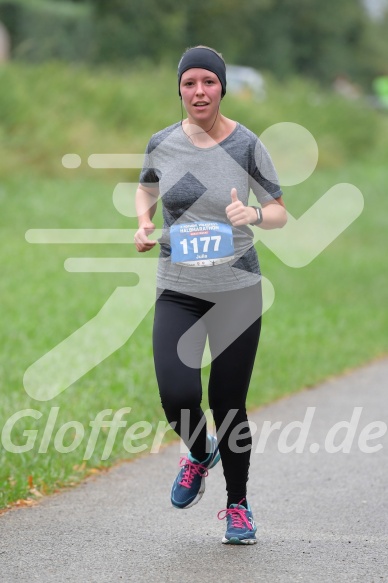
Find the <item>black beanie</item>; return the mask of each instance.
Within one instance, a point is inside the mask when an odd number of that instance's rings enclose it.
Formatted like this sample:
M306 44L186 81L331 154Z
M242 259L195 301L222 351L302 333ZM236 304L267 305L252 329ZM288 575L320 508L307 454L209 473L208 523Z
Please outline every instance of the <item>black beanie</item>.
M216 54L213 50L206 48L192 48L184 53L178 65L178 88L179 96L181 96L180 87L180 83L182 75L184 72L192 68L200 68L208 70L216 74L222 85L222 89L221 98L226 94L226 68L223 59Z

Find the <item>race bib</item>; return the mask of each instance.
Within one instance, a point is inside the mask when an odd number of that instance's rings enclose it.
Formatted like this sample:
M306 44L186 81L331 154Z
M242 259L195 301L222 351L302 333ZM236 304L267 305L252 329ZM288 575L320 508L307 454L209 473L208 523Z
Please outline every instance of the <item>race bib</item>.
M178 264L191 267L204 267L211 266L230 261L234 256L234 247L232 229L230 225L218 222L196 222L192 223L173 225L170 228L171 258L172 263Z

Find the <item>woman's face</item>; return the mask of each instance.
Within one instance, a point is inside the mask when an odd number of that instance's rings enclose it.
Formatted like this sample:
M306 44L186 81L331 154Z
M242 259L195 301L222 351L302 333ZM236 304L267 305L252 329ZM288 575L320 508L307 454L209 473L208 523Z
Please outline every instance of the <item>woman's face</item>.
M205 69L197 68L193 68L184 72L181 78L180 89L184 106L190 119L195 123L199 123L204 122L213 121L219 106L221 99L222 88L221 83L216 74Z

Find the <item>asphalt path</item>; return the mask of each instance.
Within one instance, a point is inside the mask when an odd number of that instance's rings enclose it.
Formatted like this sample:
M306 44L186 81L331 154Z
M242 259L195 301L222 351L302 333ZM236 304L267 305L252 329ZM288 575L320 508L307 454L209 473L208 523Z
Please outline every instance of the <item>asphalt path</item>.
M188 510L173 510L169 500L170 486L176 474L181 450L178 442L159 451L116 467L106 473L87 480L76 488L45 498L36 506L9 511L0 517L0 581L5 583L42 582L131 582L180 583L204 581L208 583L237 582L358 582L367 583L388 582L388 437L385 429L388 422L388 360L382 360L252 412L249 419L257 425L252 455L248 497L259 527L257 544L244 547L220 544L226 522L217 520L217 513L226 503L221 463L210 471L205 494L200 503ZM276 424L264 444L265 426ZM304 422L305 431L289 423ZM297 445L303 451L285 451Z

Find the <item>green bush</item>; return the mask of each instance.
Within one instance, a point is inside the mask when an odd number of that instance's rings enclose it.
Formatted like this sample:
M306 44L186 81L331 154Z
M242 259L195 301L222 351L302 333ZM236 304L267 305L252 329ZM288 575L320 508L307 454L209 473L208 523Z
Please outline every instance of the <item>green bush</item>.
M176 72L172 68L152 67L144 61L141 70L126 66L119 72L111 67L99 68L93 71L84 66L52 62L32 66L21 63L11 63L0 68L0 86L5 89L0 92L0 177L11 174L22 165L28 167L28 171L52 175L63 175L60 160L64 153L75 152L84 158L94 152L127 152L138 153L143 152L150 135L156 131L179 120L181 116L180 102L178 97ZM331 91L325 91L313 83L294 78L280 84L266 73L267 98L261 103L245 96L237 96L227 93L223 105L223 114L238 120L259 135L271 125L281 122L294 122L306 127L319 143L319 168L336 168L353 161L368 158L385 164L387 153L386 137L388 129L388 116L371 108L363 99L349 101Z

